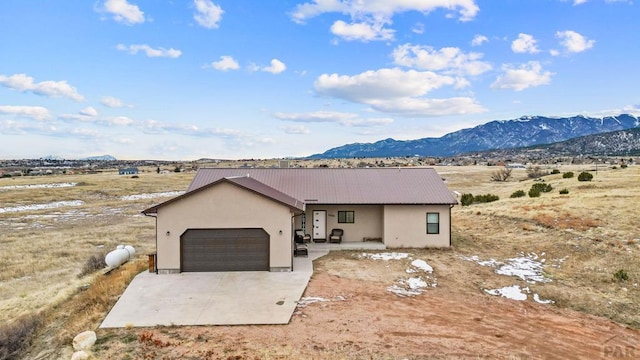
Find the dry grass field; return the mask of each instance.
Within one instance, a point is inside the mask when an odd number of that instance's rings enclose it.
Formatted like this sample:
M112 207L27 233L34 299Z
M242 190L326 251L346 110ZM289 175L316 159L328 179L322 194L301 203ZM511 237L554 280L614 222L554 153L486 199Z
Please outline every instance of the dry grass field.
M406 305L435 306L427 301L458 303L468 311L505 312L501 325L517 327L523 311L560 319L555 323L527 323L542 338L532 345L514 342L506 334L492 336L490 344L483 348L482 328L469 332L468 344L463 351L456 342L439 343L436 359L491 354L491 358L510 358L509 347L530 358L545 344L544 337L564 336L568 342L573 335L577 352L581 333L567 330L589 323L595 330L590 341L603 343L608 330L625 340L620 344L640 353L640 336L637 330L623 330L625 326L640 329L640 232L635 217L640 211L640 166L630 166L624 169L600 166L591 183L562 178L562 173L593 169L588 166L559 166L561 173L541 178L554 189L538 198L508 198L516 190L528 191L535 180L528 179L525 170L514 170L511 180L502 183L489 180L496 167L436 167L452 191L477 195L491 193L500 196L500 201L453 208L453 248L449 250L418 250L418 254L433 266L438 277L438 288L412 299L400 299L385 290L393 280L404 275L404 264L393 268L373 262L366 265L373 269L382 266L378 271L359 271L362 263L352 263L353 254L347 253L322 258L305 296L337 296L342 283L347 294L362 286L370 296L340 305L310 305L293 317L292 324L282 327L231 327L174 329L170 328L99 331L99 358L189 358L187 348L192 349L193 358L229 359L256 358L412 358L433 347L424 345L432 340L419 338L409 341L403 324L388 320L386 332L399 333L380 340L406 347L403 351L383 346L366 348L368 341L348 337L350 342L314 347L300 342L300 350L292 348L297 340L274 342L273 334L296 338L290 331L334 326L338 318L353 315L349 322L351 330L366 333L372 311L384 313L386 306L397 306L399 312L388 319L410 319L417 314ZM96 328L131 278L145 267L146 254L154 250L154 220L140 215L142 209L169 198L165 193L185 190L194 173L157 174L150 169L134 178L113 173L0 179L0 323L7 327L22 315L43 314L32 347L25 358L54 358L70 355L70 340L77 332ZM471 257L502 262L533 254L543 260L545 282L530 283L514 277L496 274L495 269L466 260ZM137 249L137 260L108 276L98 273L78 278L88 257L113 250L117 244L131 244ZM555 304L537 305L530 294L524 303L489 295L483 291L513 285L527 287L541 298L553 300ZM448 326L456 326L456 321L471 329L464 319L481 315L454 313ZM21 188L25 185L77 183L66 187ZM23 207L38 204L59 204L56 208ZM246 345L234 347L236 337L242 336ZM625 281L613 276L621 271L628 277ZM619 328L607 324L607 318L624 326ZM577 324L569 322L587 313ZM141 349L156 357L142 356ZM428 330L415 328L412 334ZM150 196L126 197L143 194L157 194ZM334 310L336 319L326 313ZM570 192L560 196L561 188ZM90 283L89 290L79 289Z

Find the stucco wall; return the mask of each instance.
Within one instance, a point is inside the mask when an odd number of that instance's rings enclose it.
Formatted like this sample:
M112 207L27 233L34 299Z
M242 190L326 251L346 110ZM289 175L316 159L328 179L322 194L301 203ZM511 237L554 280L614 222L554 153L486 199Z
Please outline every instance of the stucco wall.
M180 237L188 228L263 228L270 236L270 268L290 268L292 251L291 244L292 234L291 213L290 208L258 194L229 183L221 183L210 188L159 208L157 215L157 266L159 272L174 272L180 269Z
M450 246L450 205L385 205L383 210L384 214L384 223L383 228L385 245L392 248L409 247L446 247ZM426 234L426 213L438 212L440 224L439 229L439 234Z
M364 237L382 238L383 234L382 227L382 218L383 210L382 205L306 205L306 233L313 234L312 224L313 215L313 211L318 210L325 210L327 213L327 220L326 224L327 238L333 228L339 228L344 230L342 242L362 242ZM338 211L354 211L354 223L338 223ZM296 217L296 227L300 227L301 223L299 217Z

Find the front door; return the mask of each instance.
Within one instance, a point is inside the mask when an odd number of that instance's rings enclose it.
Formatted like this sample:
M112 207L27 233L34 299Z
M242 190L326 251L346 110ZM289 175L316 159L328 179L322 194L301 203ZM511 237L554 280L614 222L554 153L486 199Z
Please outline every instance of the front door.
M322 210L313 211L313 240L319 240L326 239L326 211Z

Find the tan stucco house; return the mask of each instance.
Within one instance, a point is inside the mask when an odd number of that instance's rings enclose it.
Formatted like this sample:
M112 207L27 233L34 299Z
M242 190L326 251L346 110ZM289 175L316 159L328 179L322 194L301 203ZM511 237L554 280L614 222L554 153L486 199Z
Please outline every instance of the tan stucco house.
M433 168L365 168L359 169L313 168L201 168L184 194L143 211L145 215L156 217L157 271L161 273L200 271L287 271L292 270L293 236L296 229L301 229L314 242L327 241L333 229L342 229L341 242L381 241L389 248L418 247L449 247L451 242L451 207L458 202Z

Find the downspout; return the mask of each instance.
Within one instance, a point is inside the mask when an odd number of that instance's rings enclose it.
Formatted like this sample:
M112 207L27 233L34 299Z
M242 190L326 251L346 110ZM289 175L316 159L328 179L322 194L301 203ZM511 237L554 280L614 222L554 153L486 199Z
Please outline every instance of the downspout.
M291 225L290 223L291 228L291 232L292 236L290 237L291 253L290 251L291 268L292 273L294 270L294 265L293 267L294 261L293 262L294 255L293 251L294 253L295 246L294 242L295 230L295 223L294 219L297 215L294 214L291 218Z
M449 214L449 226L450 224L449 233L449 247L453 246L452 245L452 220L451 211L454 206L455 205L450 205Z
M154 264L154 273L158 273L157 259L158 239L158 233L157 216L157 212L154 216L154 214L148 214L144 212L141 213L146 216L153 217L155 220L155 245L156 251L155 249Z

